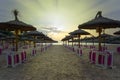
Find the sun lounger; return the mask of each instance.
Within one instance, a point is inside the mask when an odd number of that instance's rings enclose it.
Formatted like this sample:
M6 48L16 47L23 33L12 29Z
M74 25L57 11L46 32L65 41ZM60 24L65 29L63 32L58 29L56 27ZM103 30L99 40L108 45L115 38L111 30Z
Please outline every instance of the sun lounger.
M89 56L90 62L99 66L101 66L105 68L111 67L112 69L113 65L113 53L109 51L104 51L92 50L94 51L90 51Z
M7 66L8 67L14 67L18 65L19 64L21 64L21 57L19 53L20 52L11 51L7 51L5 52L6 54Z
M117 50L118 53L120 53L120 47L118 47Z
M35 56L36 55L36 51L35 47L32 51L32 56Z

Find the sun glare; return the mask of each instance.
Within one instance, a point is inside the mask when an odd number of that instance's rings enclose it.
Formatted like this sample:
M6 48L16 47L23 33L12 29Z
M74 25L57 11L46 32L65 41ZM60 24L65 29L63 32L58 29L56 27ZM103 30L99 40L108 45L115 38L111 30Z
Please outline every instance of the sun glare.
M64 31L64 29L65 27L61 25L56 25L54 26L58 29L56 30Z
M65 19L61 16L63 15L56 14L52 14L47 17L50 17L46 19L52 19L50 21L52 26L56 28L56 30L62 31L65 30L65 27L63 26L65 22Z

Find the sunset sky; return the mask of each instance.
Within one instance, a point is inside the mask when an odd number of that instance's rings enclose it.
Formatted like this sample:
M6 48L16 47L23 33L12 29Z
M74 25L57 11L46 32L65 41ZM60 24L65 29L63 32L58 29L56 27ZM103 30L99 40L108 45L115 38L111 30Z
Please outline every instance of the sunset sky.
M19 15L19 19L24 22L32 25L36 27L38 31L40 31L46 34L55 40L57 40L59 41L66 35L70 32L75 30L78 29L78 25L93 19L98 11L102 11L103 12L103 16L114 19L119 20L120 20L120 0L0 0L0 22L4 22L9 21L14 19L14 17L12 12L15 8L16 9L20 12ZM111 34L119 29L107 29L106 32ZM93 30L87 30L94 35L97 35L95 31Z

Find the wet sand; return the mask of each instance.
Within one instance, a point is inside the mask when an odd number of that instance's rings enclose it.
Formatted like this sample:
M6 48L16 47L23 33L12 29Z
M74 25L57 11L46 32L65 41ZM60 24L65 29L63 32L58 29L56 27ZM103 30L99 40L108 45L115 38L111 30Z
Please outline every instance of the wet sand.
M104 69L98 66L93 65L95 64L90 64L88 58L88 54L89 50L84 49L83 54L83 56L79 56L77 55L73 52L67 49L62 46L58 45L60 46L55 45L55 46L50 47L48 50L42 53L38 52L37 56L35 56L29 59L23 64L19 65L14 68L12 68L0 67L0 80L120 80L120 64L117 64L120 62L117 62L120 58L119 59L120 55L116 53L114 57L118 57L113 59L116 59L114 60L115 62L116 68L112 69Z

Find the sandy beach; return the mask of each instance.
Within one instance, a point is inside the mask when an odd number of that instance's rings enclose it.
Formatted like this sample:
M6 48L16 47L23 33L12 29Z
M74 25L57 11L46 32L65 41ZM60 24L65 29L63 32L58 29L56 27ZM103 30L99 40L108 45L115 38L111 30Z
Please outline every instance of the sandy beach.
M51 47L46 51L42 53L38 53L37 56L30 58L23 64L17 66L13 68L0 67L0 80L120 80L120 66L119 61L118 61L120 56L119 54L115 54L114 58L114 62L116 67L112 69L104 69L100 67L96 66L93 64L89 63L88 56L88 54L89 50L85 50L84 48L83 55L84 56L79 56L77 55L73 52L60 45L55 45Z
M21 1L23 0L0 0L0 80L120 80L120 0L93 0L95 1L87 0L27 0Z

